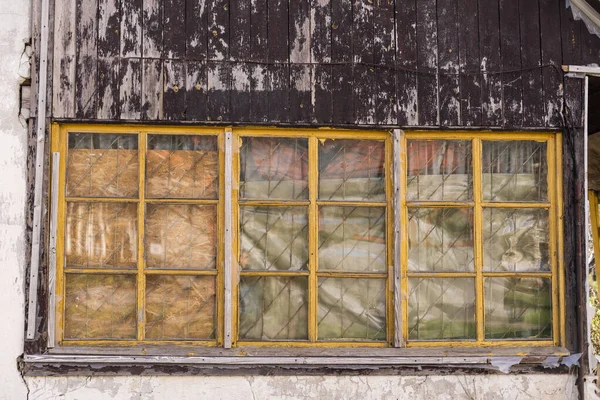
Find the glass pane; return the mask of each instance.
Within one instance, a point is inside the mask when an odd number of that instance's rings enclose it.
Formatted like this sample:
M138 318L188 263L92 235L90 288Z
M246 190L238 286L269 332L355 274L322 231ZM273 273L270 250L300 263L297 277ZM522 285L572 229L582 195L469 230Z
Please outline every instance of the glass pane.
M67 196L78 197L137 197L139 184L138 175L138 150L137 135L96 134L88 133L70 133L68 137L67 176Z
M65 244L66 250L66 261L67 267L89 268L135 268L137 264L137 204L125 203L94 203L68 202L67 207L66 234Z
M277 138L243 137L240 151L240 187L239 194L241 199L300 200L308 199L308 140L304 138Z
M484 270L496 272L505 271L517 272L532 271L550 271L548 210L542 209L495 209L489 208L483 210L484 265Z
M525 141L483 141L482 156L482 185L484 201L548 201L547 174L547 151L545 142Z
M408 174L407 183L407 200L412 201L468 201L472 199L472 146L471 141L429 140L407 140L407 149Z
M410 340L429 340L476 339L475 306L475 288L474 279L465 278L437 279L409 279L408 331Z
M409 209L409 259L408 269L412 271L435 272L474 271L473 234L473 209L457 208L425 208Z
M136 275L78 274L67 274L65 288L65 327L64 338L69 339L134 339L136 335Z
M320 142L318 159L319 165L319 191L318 196L320 200L365 201L385 201L385 145L384 141L362 140L337 140L328 139Z
M146 197L153 198L180 198L213 199L218 198L219 170L219 163L217 137L213 136L157 135L148 135L148 144L146 168Z
M215 278L211 276L185 276L147 275L146 280L146 338L151 339L213 339L215 335L215 317L216 311Z
M146 262L148 268L201 269L216 269L217 241L217 213L216 206L190 205L168 205L148 204L146 218Z
M307 326L308 321L307 296L307 277L241 277L239 289L239 337L243 340L306 340L308 335Z
M326 206L319 209L320 216L319 221L319 244L318 261L320 270L333 270L363 272L386 272L386 233L385 208L361 207L336 207Z
M552 335L551 279L537 278L485 278L485 306L486 310L485 321L485 336L489 339L549 339Z
M241 250L239 264L242 269L253 270L277 270L296 271L308 268L308 234L307 207L253 207L245 206L240 208L240 240Z
M351 339L386 340L386 280L380 279L320 278L319 282L318 295L318 339Z

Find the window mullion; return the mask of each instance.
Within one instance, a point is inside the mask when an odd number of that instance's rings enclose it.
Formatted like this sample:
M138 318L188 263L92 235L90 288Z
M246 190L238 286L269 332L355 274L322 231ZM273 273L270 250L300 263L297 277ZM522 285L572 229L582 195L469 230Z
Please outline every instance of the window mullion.
M52 159L51 192L50 226L49 261L49 308L50 312L48 316L48 347L52 349L55 345L56 299L55 292L57 260L57 239L58 207L59 185L60 152L52 152Z
M476 279L475 280L476 317L477 331L477 341L482 343L485 337L484 324L485 313L484 315L484 289L483 266L482 205L482 140L476 137L473 141L473 149L472 153L473 161L473 198L475 203L474 210L474 251Z
M224 314L223 318L224 324L224 333L223 348L231 348L232 344L232 262L233 252L232 223L233 219L232 196L233 165L232 142L233 139L231 127L225 130L225 146L224 179L225 183L224 198L224 260L223 271L224 293Z
M393 347L401 347L404 345L403 338L403 310L406 305L402 302L401 294L402 292L401 258L402 252L402 234L404 227L401 215L404 215L404 209L402 203L402 197L405 193L403 184L405 168L403 163L406 158L406 143L403 137L403 131L399 129L395 129L392 133L392 149L393 157L392 164L393 180L391 193L388 193L388 200L391 200L391 206L388 206L388 214L393 213L393 243L391 260L393 267L393 297L391 306L393 311L393 320L394 324L393 343Z
M145 338L145 252L144 246L145 218L145 172L147 141L147 133L141 132L138 137L138 161L139 172L138 176L139 192L139 200L137 213L138 221L138 259L137 265L138 269L137 280L137 340L142 342Z
M318 257L317 253L318 241L318 209L317 202L318 180L318 138L314 136L310 136L308 141L309 151L309 161L308 165L309 171L308 179L309 191L309 199L310 203L309 208L309 281L308 288L309 294L308 325L308 336L309 342L316 342L318 337L317 330L318 290L317 272L318 264Z

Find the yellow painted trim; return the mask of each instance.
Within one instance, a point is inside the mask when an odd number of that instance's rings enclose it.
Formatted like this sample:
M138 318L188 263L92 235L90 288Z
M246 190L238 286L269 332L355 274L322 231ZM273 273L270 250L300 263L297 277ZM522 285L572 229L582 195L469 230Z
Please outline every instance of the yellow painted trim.
M384 168L385 174L385 190L387 202L386 207L386 257L387 275L386 306L386 314L387 342L390 347L394 347L395 335L395 331L394 290L395 286L394 277L394 225L393 221L394 191L394 185L393 144L391 135L389 135L385 144L385 164Z
M310 205L310 201L295 201L279 200L281 201L273 200L243 200L239 199L238 203L240 207L244 206L251 207L306 207Z
M388 272L382 273L361 273L338 271L318 271L317 274L318 277L329 278L343 278L366 279L388 279Z
M219 205L219 199L174 199L176 198L170 199L166 199L146 198L145 201L146 204L184 204L207 205Z
M490 132L444 131L406 131L405 134L407 139L412 140L470 140L477 139L489 141L510 141L514 140L523 141L527 140L544 142L555 137L556 133L554 132Z
M402 345L406 346L408 342L409 331L408 328L408 304L409 300L408 273L408 253L409 249L408 230L408 225L407 188L408 163L407 156L407 136L404 132L401 134L400 143L401 148L400 155L400 195L401 211L400 209L401 221L400 233L401 239L400 271L401 277L401 291L400 296L401 300L402 332Z
M411 201L407 201L405 206L412 208L473 208L475 204L474 202L464 202L450 201L446 202L434 201L421 201L417 202Z
M229 250L225 248L225 206L224 202L225 196L225 131L218 133L218 152L219 162L218 166L219 184L219 198L217 202L217 263L215 272L216 274L216 317L214 320L217 339L217 346L223 346L225 334L224 326L225 310L224 304L225 288L224 264L225 252Z
M187 339L177 340L169 339L161 340L147 340L141 341L133 339L129 340L125 339L117 339L113 340L109 339L87 340L79 340L65 339L62 344L64 347L79 346L108 347L116 346L114 347L126 347L146 345L164 345L187 346L217 346L217 340L191 340Z
M145 338L145 323L146 319L145 312L145 289L146 281L144 272L145 268L145 211L146 207L144 202L145 198L145 175L146 159L147 137L145 133L139 133L138 138L139 190L138 188L139 197L138 212L137 216L138 220L138 264L137 287L137 340L142 342Z
M87 133L110 134L137 134L143 131L149 134L184 135L217 135L224 131L224 127L204 127L168 125L160 126L155 126L128 124L102 124L104 125L68 123L59 125L64 134L71 133Z
M388 344L384 341L374 342L376 341L333 341L321 340L317 342L311 342L307 340L301 341L296 341L292 342L288 341L273 340L271 341L238 341L238 346L266 347L283 348L342 348L375 347L379 348L388 347Z
M220 275L220 271L214 269L212 270L197 270L167 269L147 269L143 272L147 275L166 275L189 276L215 276Z
M472 145L473 169L473 197L475 202L473 227L474 231L474 263L476 275L475 284L476 328L477 342L483 342L485 338L485 319L484 296L483 261L483 242L482 199L482 142L480 138L474 138Z
M485 208L534 208L551 209L551 203L534 202L530 203L520 202L516 202L512 203L508 202L482 202L481 205ZM550 170L550 164L549 167Z
M70 267L66 266L64 269L64 274L113 274L136 275L138 272L137 266L135 267L125 269L125 268L120 269L116 268L84 268Z
M565 294L565 280L564 257L564 230L563 219L564 215L563 198L563 174L562 163L563 159L562 150L562 134L558 133L555 138L556 150L555 161L557 166L556 177L556 198L552 200L556 201L556 214L554 217L557 224L557 261L558 267L557 276L554 277L553 285L558 285L559 291L559 320L554 322L559 324L559 341L560 346L566 346L566 317Z
M381 207L387 207L389 203L385 202L372 202L342 201L316 201L317 205L322 206L326 206L349 207L374 207L372 208Z
M82 202L105 203L139 203L139 198L128 198L108 197L104 198L92 197L66 197L66 202Z
M515 347L519 346L526 347L540 347L553 346L553 340L538 340L534 339L530 340L487 340L483 343L475 340L466 340L460 339L458 340L436 341L412 341L407 343L406 347L412 348L451 347L455 347L466 348L471 347L484 348L491 347L489 348L498 347Z
M318 268L318 236L319 224L317 200L318 194L318 140L315 136L308 138L308 150L309 156L308 175L309 197L310 204L308 212L309 224L308 238L309 244L309 264L308 293L308 340L311 342L316 342L318 338L318 280L316 275Z
M66 144L59 125L54 122L51 129L51 148L53 152L60 152L61 154L59 165L59 180L58 203L57 228L57 253L56 257L57 261L55 297L56 299L56 310L49 310L49 312L55 312L56 318L55 325L55 332L56 344L60 346L62 344L65 306L65 275L64 271L65 267L65 238L66 202L64 201L66 184L66 155Z
M296 271L262 270L241 270L239 273L240 276L261 277L292 277L309 276L310 272L307 270Z

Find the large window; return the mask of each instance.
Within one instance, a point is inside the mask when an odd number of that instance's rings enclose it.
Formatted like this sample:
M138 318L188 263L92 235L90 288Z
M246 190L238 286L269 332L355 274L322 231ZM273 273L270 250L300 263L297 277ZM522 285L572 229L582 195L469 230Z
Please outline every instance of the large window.
M185 343L196 346L365 346L376 347L450 345L559 345L561 337L561 283L558 259L560 233L555 134L406 133L330 130L54 125L51 150L60 161L53 175L57 177L56 247L55 309L50 325L59 346Z

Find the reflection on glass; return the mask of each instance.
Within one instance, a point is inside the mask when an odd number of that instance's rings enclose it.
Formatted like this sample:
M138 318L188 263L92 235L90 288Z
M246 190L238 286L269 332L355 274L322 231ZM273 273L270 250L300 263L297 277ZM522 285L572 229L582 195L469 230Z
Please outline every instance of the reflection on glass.
M146 264L148 268L199 269L214 269L216 265L217 217L216 216L216 206L188 205L168 205L148 204L146 218L145 248L146 252Z
M109 134L75 133L70 133L68 137L67 174L66 196L79 197L137 197L139 184L138 177L138 152L137 135L127 134L123 135Z
M548 211L544 209L502 209L488 208L483 210L484 267L486 271L536 272L550 270L548 228Z
M320 200L365 201L385 201L385 145L384 141L362 140L337 140L327 139L319 143L319 153L318 157L319 171L319 191L318 196Z
M484 201L548 201L547 174L547 151L545 142L525 141L482 141L482 185Z
M240 244L241 248L239 264L242 269L253 270L274 270L297 271L307 268L308 258L308 232L307 207L258 207L242 206L240 210Z
M217 138L213 136L187 135L148 135L148 144L146 168L146 198L180 198L213 199L217 198L218 192L219 175Z
M240 183L239 194L241 199L298 200L308 200L308 139L302 138L243 137L240 150Z
M243 340L306 340L308 335L307 282L307 277L241 277L239 289L239 337Z
M550 339L552 334L551 279L539 278L514 278L485 278L485 338L490 339Z
M213 339L215 335L215 317L216 311L215 278L211 276L184 276L148 275L146 279L146 339Z
M67 274L65 288L65 328L64 335L65 339L134 339L136 335L136 275L79 274Z
M473 271L474 267L473 242L473 209L455 208L409 208L409 259L408 270L413 271L432 272Z
M320 270L334 270L360 272L386 272L385 209L368 207L340 207L324 206L319 209L319 253L318 261Z
M137 205L129 203L97 203L67 202L67 209L65 243L66 261L67 267L92 268L134 268L137 264Z
M386 340L386 281L382 279L325 278L320 278L318 292L318 339L351 339Z
M409 279L408 324L408 332L409 340L440 340L463 339L476 339L475 309L475 290L474 279L466 278L454 278L448 279L444 278L422 279Z
M472 146L470 141L434 140L407 140L408 177L407 184L407 200L412 201L467 201L472 199Z

